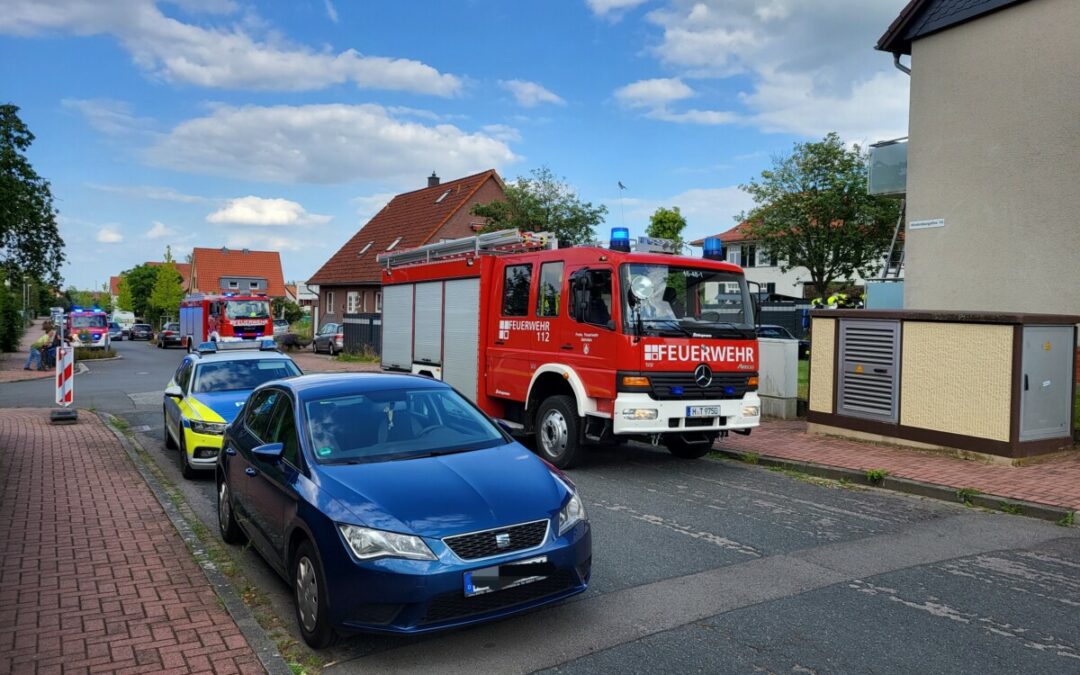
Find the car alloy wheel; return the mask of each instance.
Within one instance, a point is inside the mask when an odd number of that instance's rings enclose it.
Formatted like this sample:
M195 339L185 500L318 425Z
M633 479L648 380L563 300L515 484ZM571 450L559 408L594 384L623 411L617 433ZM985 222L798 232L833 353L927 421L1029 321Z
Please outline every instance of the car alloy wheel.
M241 534L234 514L230 491L227 482L222 480L218 488L218 517L220 533L225 543L237 543L241 538Z

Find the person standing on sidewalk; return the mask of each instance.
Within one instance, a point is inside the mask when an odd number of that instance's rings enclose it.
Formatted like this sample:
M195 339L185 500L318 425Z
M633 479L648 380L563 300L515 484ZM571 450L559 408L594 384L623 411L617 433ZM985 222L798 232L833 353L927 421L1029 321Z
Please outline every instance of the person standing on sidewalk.
M50 330L45 332L36 340L31 345L27 361L24 365L24 370L30 370L34 368L41 370L45 370L43 355L44 357L44 351L53 340L53 331Z

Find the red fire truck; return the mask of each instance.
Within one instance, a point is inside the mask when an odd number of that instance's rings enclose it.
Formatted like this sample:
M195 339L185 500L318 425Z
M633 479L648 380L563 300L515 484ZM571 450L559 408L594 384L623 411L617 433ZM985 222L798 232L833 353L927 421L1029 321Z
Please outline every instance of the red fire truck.
M610 246L558 249L547 235L503 231L379 255L383 268L382 368L430 375L446 381L515 431L535 435L538 453L558 467L571 467L583 445L635 438L666 446L673 455L690 459L704 456L718 436L732 431L745 434L759 424L758 349L751 297L742 269L726 262L641 251L631 252L627 230L617 227ZM723 256L717 240L706 251L715 259Z
M181 345L190 351L204 341L229 341L237 339L253 339L273 335L273 325L269 300L265 295L224 293L226 294L191 294L180 303L180 319Z
M96 305L91 308L73 307L66 319L66 336L70 338L72 346L108 349L110 345L108 321L108 314Z

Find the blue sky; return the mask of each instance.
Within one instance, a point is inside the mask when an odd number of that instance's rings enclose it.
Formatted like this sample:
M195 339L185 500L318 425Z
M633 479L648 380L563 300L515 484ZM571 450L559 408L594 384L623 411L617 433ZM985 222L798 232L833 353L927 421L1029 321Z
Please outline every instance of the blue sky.
M167 244L180 260L195 245L281 250L287 279L305 280L394 194L422 187L433 170L446 180L493 167L509 180L544 164L577 188L583 199L609 206L607 227L624 223L639 235L657 206L680 206L688 219L688 238L724 231L750 202L737 186L766 169L773 155L834 130L848 141L864 143L906 135L908 82L872 45L903 6L903 0L532 0L417 2L310 0L270 3L235 0L3 0L0 18L0 99L20 106L22 117L37 137L30 156L38 172L52 181L69 260L62 272L66 282L85 289L143 261L160 259Z

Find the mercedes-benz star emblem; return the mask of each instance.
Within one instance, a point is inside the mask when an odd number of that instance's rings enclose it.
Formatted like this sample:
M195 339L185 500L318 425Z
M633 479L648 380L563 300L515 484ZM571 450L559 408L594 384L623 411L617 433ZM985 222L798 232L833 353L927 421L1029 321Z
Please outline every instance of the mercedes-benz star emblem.
M502 532L495 535L496 545L498 549L504 549L510 546L511 541L509 533Z
M706 388L711 384L713 376L712 370L708 365L703 363L696 367L694 371L694 379L697 385L702 388Z

